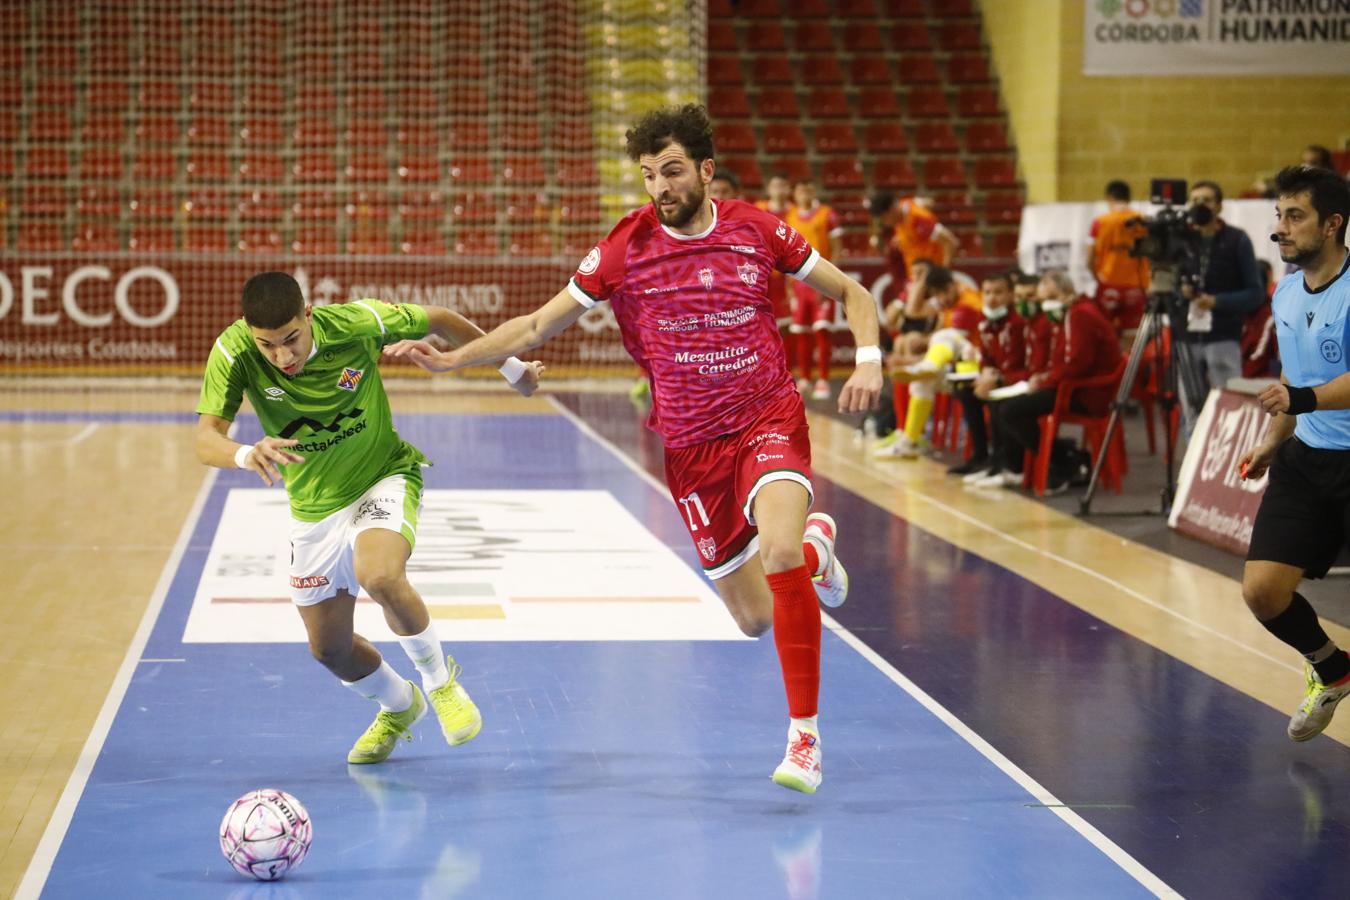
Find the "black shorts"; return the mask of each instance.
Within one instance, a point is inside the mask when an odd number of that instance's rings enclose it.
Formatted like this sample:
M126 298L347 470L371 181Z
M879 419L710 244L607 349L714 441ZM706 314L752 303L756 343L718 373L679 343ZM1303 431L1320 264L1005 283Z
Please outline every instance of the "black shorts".
M1323 578L1337 558L1350 530L1350 450L1310 448L1294 436L1281 445L1270 468L1269 481L1256 516L1247 557L1248 561L1270 561L1302 568L1307 578Z

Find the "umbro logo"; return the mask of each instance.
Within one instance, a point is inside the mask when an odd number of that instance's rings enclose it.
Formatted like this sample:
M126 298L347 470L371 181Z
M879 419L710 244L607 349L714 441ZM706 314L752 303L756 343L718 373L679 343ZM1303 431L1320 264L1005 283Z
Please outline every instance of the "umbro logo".
M267 395L266 399L273 401L281 401L285 396L285 391L278 387L274 386L270 386L264 389L264 393Z

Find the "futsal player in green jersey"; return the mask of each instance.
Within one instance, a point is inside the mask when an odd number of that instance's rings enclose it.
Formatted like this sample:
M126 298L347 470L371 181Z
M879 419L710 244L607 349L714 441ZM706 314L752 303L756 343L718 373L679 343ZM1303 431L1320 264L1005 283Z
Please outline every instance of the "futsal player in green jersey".
M457 679L461 668L444 655L424 602L406 578L406 563L414 547L423 486L420 467L430 464L418 449L401 439L394 427L378 364L385 344L434 334L458 347L484 333L455 312L438 307L365 300L314 308L307 306L296 280L283 272L266 272L249 279L242 294L243 317L221 333L208 356L198 408L197 455L206 466L248 468L269 485L284 479L292 513L290 593L304 623L312 655L353 691L380 704L381 711L348 753L348 763L383 762L431 707L451 746L473 739L481 728L481 714ZM361 587L383 608L385 619L421 675L421 687L402 678L353 627L354 603ZM236 443L227 434L244 395L248 396L266 436L254 445ZM519 393L530 396L544 367L510 358L500 368Z

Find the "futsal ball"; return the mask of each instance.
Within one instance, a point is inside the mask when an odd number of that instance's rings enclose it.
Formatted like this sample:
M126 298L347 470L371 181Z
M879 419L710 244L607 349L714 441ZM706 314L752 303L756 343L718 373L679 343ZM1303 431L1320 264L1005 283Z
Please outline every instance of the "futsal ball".
M308 812L297 799L285 791L274 789L260 789L248 793L232 803L221 822L219 834L221 850L232 867L241 874L265 881L277 880L299 865L307 854L314 832Z

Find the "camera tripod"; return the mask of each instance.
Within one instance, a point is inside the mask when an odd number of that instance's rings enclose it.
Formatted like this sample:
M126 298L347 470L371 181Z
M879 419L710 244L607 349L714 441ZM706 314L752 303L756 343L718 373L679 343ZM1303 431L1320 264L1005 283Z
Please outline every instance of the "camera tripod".
M1090 479L1080 502L1079 515L1089 515L1099 476L1121 416L1127 405L1146 350L1151 344L1154 349L1153 365L1158 366L1159 402L1164 433L1165 480L1160 499L1162 515L1169 514L1175 493L1175 411L1180 406L1180 416L1188 427L1194 408L1193 402L1203 397L1204 389L1188 343L1180 335L1174 323L1184 322L1188 304L1177 292L1177 269L1155 263L1144 315L1141 319L1111 411L1104 437L1092 469ZM1169 341L1168 328L1173 332Z

